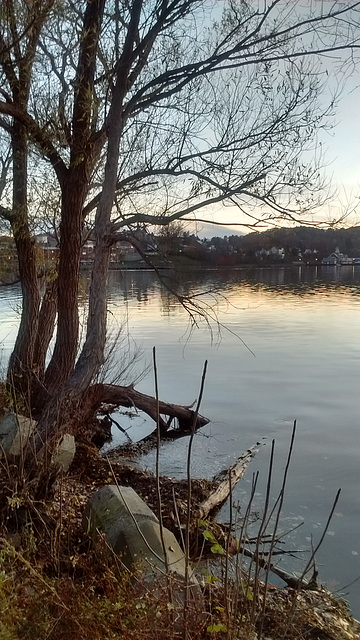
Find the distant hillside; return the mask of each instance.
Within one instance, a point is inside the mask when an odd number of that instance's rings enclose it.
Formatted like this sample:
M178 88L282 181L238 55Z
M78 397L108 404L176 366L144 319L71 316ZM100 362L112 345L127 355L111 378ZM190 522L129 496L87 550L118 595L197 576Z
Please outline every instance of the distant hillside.
M345 229L329 229L325 230L312 227L301 226L294 228L287 228L273 229L261 232L254 232L242 237L240 242L242 250L246 251L250 250L269 249L274 246L281 247L288 251L294 248L298 248L303 253L307 248L313 251L316 249L320 254L327 255L333 252L338 246L340 251L352 257L360 256L360 226L353 227Z

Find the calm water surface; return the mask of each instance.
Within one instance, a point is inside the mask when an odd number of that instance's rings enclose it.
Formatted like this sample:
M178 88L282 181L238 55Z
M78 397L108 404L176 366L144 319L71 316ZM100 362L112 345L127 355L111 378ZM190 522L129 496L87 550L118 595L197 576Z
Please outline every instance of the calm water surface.
M346 585L360 576L360 426L359 422L360 394L360 268L344 267L311 269L267 269L190 273L180 276L179 290L184 294L216 290L199 300L211 315L210 329L203 320L191 334L188 315L176 299L159 284L154 274L146 271L110 274L109 293L110 331L113 336L121 326L124 343L143 349L136 366L138 373L151 363L152 347L156 346L160 396L171 402L191 404L197 397L204 360L208 359L208 370L201 412L212 420L196 437L192 465L192 475L210 477L233 462L242 451L264 437L266 441L236 491L235 500L244 503L250 489L253 472L261 472L255 506L260 512L263 502L271 440L275 438L274 496L280 488L293 422L297 421L296 439L281 523L282 531L290 530L302 522L302 526L285 537L285 548L304 550L298 560L286 558L280 561L287 570L301 571L306 550L319 541L337 490L341 487L342 493L323 545L317 555L321 580L333 589L346 594L355 616L360 618L360 580L344 590ZM1 338L5 364L16 333L19 288L0 290ZM178 477L185 475L187 443L185 439L162 447L161 473ZM152 424L140 417L131 423L129 433L134 440L151 431ZM153 375L150 370L138 384L139 390L153 394ZM120 370L119 347L114 350L114 367L109 376ZM141 462L144 467L154 468L154 454L149 454ZM124 438L119 432L114 434L117 444ZM127 428L126 419L120 415L120 423ZM224 507L221 516L226 519L228 510Z

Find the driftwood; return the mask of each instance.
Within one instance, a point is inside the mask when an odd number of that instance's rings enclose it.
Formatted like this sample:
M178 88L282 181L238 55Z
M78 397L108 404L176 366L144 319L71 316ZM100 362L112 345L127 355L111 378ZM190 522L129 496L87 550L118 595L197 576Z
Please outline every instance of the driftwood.
M242 454L230 468L221 472L213 480L218 483L215 489L199 506L197 512L197 518L204 518L222 506L229 496L238 481L243 477L250 462L259 450L260 442L255 445Z

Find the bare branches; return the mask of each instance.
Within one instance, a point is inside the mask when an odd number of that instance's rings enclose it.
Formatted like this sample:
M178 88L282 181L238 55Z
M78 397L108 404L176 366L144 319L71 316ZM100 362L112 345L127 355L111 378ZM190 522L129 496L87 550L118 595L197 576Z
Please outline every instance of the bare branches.
M71 10L84 36L79 41L79 61L71 63L70 43L56 35L50 47L50 33L38 43L50 64L47 69L59 82L58 101L58 124L64 133L61 144L67 145L69 155L82 161L83 145L88 145L91 158L96 145L96 155L105 142L104 131L108 128L110 112L129 126L123 132L117 191L123 203L135 191L145 203L148 195L145 184L146 177L157 177L156 191L177 191L182 180L184 207L162 207L160 215L169 216L169 221L185 215L196 215L201 208L227 199L245 210L250 210L248 198L283 215L288 211L298 220L308 205L295 206L284 193L295 192L296 184L275 179L275 175L296 173L295 160L327 111L315 113L319 70L296 63L324 52L355 51L359 45L357 31L360 4L356 1L345 7L336 2L326 9L314 5L290 12L277 0L272 2L265 8L251 4L230 4L216 26L218 34L204 46L198 46L190 29L187 33L181 22L188 26L200 16L208 20L209 29L214 16L202 3L182 0L158 4L149 12L144 9L143 2L130 3L112 14L105 1L89 3L82 19L81 11L73 6ZM59 178L63 155L57 148L56 117L51 113L51 128L25 117L16 107L5 102L0 111L20 120L29 130L31 138L53 165ZM98 205L100 194L91 198L85 207L84 217ZM223 113L223 130L214 135L220 114ZM244 193L241 187L253 179L253 189ZM115 106L114 83L122 96ZM4 54L4 70L14 62ZM73 125L69 124L70 105L73 100ZM253 157L252 166L244 161L244 155ZM98 170L99 182L103 180L103 164ZM265 148L267 140L272 151L271 159ZM114 51L111 44L114 33L117 45ZM124 209L124 221L129 213L127 205ZM169 36L173 39L172 50L167 41ZM199 26L198 31L204 39L204 29ZM281 140L283 153L276 151ZM76 68L75 77L71 78L73 64ZM95 70L95 59L98 54L99 64ZM130 167L127 155L134 158ZM131 216L130 225L138 221ZM105 7L106 21L101 17ZM175 111L183 114L177 120Z
M223 42L208 57L164 72L146 83L129 102L127 109L129 113L134 113L167 98L185 88L188 83L199 77L203 77L221 71L254 65L293 60L301 58L352 49L357 50L360 46L359 34L355 32L359 25L359 18L356 13L360 8L359 1L347 7L338 6L336 2L333 9L326 13L321 12L306 19L295 19L284 28L278 27L279 19L281 24L281 9L277 0L262 13L254 12L248 22L256 22L255 26L243 38L241 33L244 23L240 20ZM344 14L350 17L348 26L354 30L354 34L347 32L347 42L336 43L338 33L334 31L334 24L337 28ZM322 29L329 29L331 36L329 44L323 44L316 29L320 23ZM224 48L230 40L236 42L232 47ZM309 41L309 36L315 36L315 42ZM305 35L307 44L300 44ZM342 31L342 35L346 37L346 32Z

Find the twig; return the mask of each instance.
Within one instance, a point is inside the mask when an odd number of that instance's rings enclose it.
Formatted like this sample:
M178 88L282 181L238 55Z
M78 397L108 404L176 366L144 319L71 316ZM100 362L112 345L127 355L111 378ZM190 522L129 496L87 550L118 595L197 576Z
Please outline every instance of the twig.
M189 442L187 460L187 481L188 485L187 498L186 528L185 537L185 587L184 610L184 629L183 636L184 640L187 640L188 635L187 622L187 615L189 600L189 577L190 533L191 511L191 458L193 441L196 430L196 425L203 394L205 382L208 361L205 359L202 376L199 395L193 417L193 421L191 431Z
M129 441L131 443L133 442L126 429L121 426L118 421L117 421L108 413L106 413L106 415L110 420L126 437Z
M156 459L156 486L158 505L158 513L160 532L160 537L163 550L168 591L169 601L172 602L171 592L169 578L169 567L165 544L162 511L162 505L160 485L160 470L159 472L161 435L160 430L160 419L159 402L158 381L156 355L156 349L154 345L153 350L154 383L155 387L156 410L157 416L157 436Z
M291 459L293 450L296 430L296 419L294 422L286 464L283 476L283 481L277 501L278 505L277 510L269 552L269 562L270 564L276 541L276 536L280 517L284 499L287 477ZM270 565L269 563L266 570L264 585L265 583L265 590L263 598L262 609L260 620L260 627L258 633L259 640L261 640L263 627L263 623L265 618L266 598L267 590L269 581Z
M268 474L266 493L263 517L260 526L256 543L255 560L256 565L255 569L254 590L254 596L252 604L251 620L251 624L254 625L256 612L256 606L257 596L259 588L259 565L258 561L260 557L259 550L263 531L265 531L267 514L269 506L272 475L273 468L274 456L275 441L272 440L271 450Z

